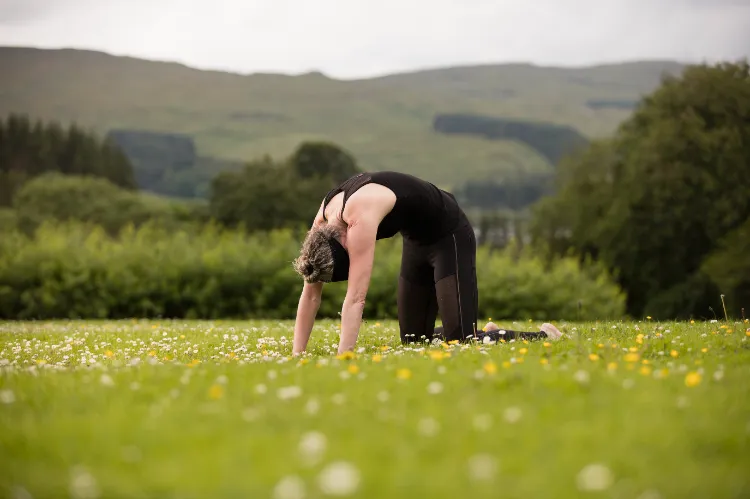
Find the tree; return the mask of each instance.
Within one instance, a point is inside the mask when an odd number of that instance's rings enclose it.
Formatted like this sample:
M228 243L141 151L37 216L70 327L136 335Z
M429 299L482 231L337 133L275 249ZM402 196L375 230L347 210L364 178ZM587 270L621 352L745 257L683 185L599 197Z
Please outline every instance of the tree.
M642 101L631 118L624 123L611 140L599 141L560 169L558 194L536 208L535 237L561 248L560 239L584 255L598 257L617 273L620 283L628 293L628 311L634 315L704 315L717 306L716 288L700 270L703 261L716 247L718 241L745 221L750 214L750 73L748 62L688 67L681 77L666 77L659 89Z
M288 160L298 177L305 179L316 177L329 177L332 181L332 186L341 182L360 172L354 157L336 145L328 142L302 142Z
M48 172L57 171L65 174L88 175L105 178L124 189L135 189L136 185L131 164L120 150L107 141L72 124L66 129L54 122L45 124L40 121L32 122L27 116L11 114L5 121L0 120L0 206L10 206L15 193L27 180Z

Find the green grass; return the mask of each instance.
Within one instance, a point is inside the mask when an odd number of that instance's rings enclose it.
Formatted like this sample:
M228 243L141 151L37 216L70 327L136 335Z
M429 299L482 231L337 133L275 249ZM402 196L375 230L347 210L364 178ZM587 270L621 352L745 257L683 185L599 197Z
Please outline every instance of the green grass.
M336 358L337 323L318 322L307 357L291 360L291 322L75 321L0 324L0 484L0 495L19 497L19 486L34 497L297 498L300 484L308 498L327 497L336 485L352 497L458 497L559 498L563 497L670 498L736 498L750 496L750 343L744 323L558 323L565 336L560 342L400 347L395 322L364 324L355 359ZM503 327L533 330L537 324L506 322Z
M179 64L141 60L88 51L0 48L0 117L11 112L26 113L43 119L72 120L103 133L115 127L191 134L201 155L245 161L267 154L283 159L303 140L330 140L351 151L366 170L382 170L387 168L423 176L436 183L452 185L479 178L539 168L540 156L524 145L510 141L488 141L433 133L432 121L437 113L461 112L570 125L589 137L609 135L631 112L619 109L592 109L585 104L591 99L636 100L658 87L662 73L679 74L684 66L670 61L639 62L580 68L553 68L514 64L447 68L359 80L335 80L319 74L291 75L244 75L193 69Z

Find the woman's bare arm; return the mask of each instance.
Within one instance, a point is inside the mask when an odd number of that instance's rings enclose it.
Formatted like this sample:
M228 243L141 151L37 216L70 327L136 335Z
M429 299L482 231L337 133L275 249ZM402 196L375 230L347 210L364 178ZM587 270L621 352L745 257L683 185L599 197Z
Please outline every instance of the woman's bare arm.
M293 354L296 355L304 352L308 343L317 313L321 302L323 283L305 283L299 300L294 330L293 345Z

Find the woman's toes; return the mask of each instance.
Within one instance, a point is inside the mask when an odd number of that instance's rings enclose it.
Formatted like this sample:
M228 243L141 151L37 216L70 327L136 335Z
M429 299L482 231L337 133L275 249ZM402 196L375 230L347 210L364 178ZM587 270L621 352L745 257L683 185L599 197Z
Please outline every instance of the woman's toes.
M493 322L488 322L485 326L483 330L484 331L490 331L499 330L500 328Z
M548 337L555 340L561 338L562 334L555 326L549 323L544 323L540 329L547 334Z

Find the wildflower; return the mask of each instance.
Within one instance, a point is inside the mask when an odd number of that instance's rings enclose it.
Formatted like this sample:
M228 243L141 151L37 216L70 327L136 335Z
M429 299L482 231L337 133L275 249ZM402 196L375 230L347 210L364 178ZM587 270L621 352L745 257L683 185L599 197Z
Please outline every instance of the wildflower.
M286 400L299 397L302 393L302 389L297 386L290 386L286 387L282 387L277 390L277 396L279 399Z
M584 370L578 370L574 375L574 380L581 384L588 384L590 380L590 376L588 372Z
M487 454L478 454L471 457L468 462L468 471L471 478L476 481L487 481L492 479L496 472L497 466L497 461L494 456Z
M640 374L647 376L651 374L652 370L649 366L642 366L640 369Z
M636 337L636 341L638 344L642 344L643 343L643 339L644 335L642 334L638 334Z
M646 320L650 320L653 318L650 316L645 317L648 319Z
M676 350L671 350L670 355L671 357L676 358L680 355L679 354Z
M347 369L349 373L353 374L357 374L359 372L359 368L357 365L353 364L350 364Z
M407 368L401 368L397 370L396 375L398 379L405 380L410 379L412 376L412 372Z
M618 366L617 363L613 362L611 362L607 364L607 370L610 371L616 371Z
M508 361L504 361L502 364L503 368L507 368L506 369L511 367L511 363Z
M418 426L418 430L420 434L427 437L431 437L437 434L440 428L440 424L436 420L432 418L424 418L419 421Z
M71 497L78 499L85 499L100 497L100 490L96 480L90 472L81 466L76 466L71 471L70 483L69 490Z
M275 486L273 492L273 499L304 499L305 495L305 485L303 480L299 477L295 475L289 475L282 478Z
M544 341L543 346L548 348L549 346L550 348L551 344L550 342L545 342Z
M700 374L696 372L690 372L686 375L685 380L685 385L688 387L694 387L700 384L702 378Z
M487 374L492 374L496 373L497 369L497 366L492 362L488 362L484 364L483 369Z
M16 399L15 396L14 392L8 389L5 389L0 391L0 403L6 404L10 404L14 403Z
M504 410L504 417L505 421L512 424L517 422L521 419L522 415L522 410L517 407L510 407Z
M324 494L338 496L352 495L357 489L361 480L359 471L355 466L348 462L342 461L337 461L330 464L322 470L318 478L318 483L319 487Z
M609 468L602 464L589 464L580 471L577 476L577 481L578 489L582 491L600 491L607 490L612 484L614 480L613 474Z
M591 353L590 355L589 353L589 358L591 361L595 361L599 360L599 356L597 354L593 353Z
M371 359L373 362L378 363L382 361L382 355L378 354L374 354Z
M390 348L389 346L385 345L386 346L382 346L381 345L380 350L384 352L389 350Z
M107 358L112 358L114 356L114 352L113 352L110 350L106 350L105 353L104 353Z
M308 465L314 465L321 461L326 450L327 446L327 439L325 435L320 432L312 431L303 435L298 445L298 451L302 460Z
M707 353L708 352L708 348L705 347L701 349L702 354L703 353Z
M525 355L528 351L528 349L526 348L521 348L519 351L519 352L521 355Z
M343 360L347 360L355 358L355 356L354 352L350 351L346 351L341 354L337 355L336 359Z
M224 393L224 389L221 385L217 384L215 384L210 387L209 392L208 394L211 399L217 400L223 397Z
M433 395L441 393L443 390L443 384L439 382L435 381L429 384L427 388L428 393Z
M624 360L631 363L636 362L638 361L640 357L639 354L635 353L629 353L624 356Z
M540 364L545 365L549 364L549 360L546 358L541 358L540 360Z
M429 351L428 353L429 357L433 360L438 360L438 361L449 356L446 352L437 350L438 351Z

